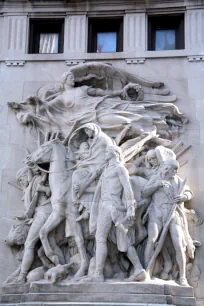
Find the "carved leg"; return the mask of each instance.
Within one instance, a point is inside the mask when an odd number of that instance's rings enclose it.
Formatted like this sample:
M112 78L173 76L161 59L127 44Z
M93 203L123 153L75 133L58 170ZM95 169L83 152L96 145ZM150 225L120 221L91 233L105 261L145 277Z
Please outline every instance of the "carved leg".
M88 265L89 263L85 246L82 228L82 227L79 221L78 223L76 220L79 216L79 214L76 208L73 205L69 207L69 211L67 213L67 219L70 226L73 231L75 240L79 251L81 263L80 266L80 268L75 275L75 278L79 277L83 277L88 269Z
M96 267L95 271L93 275L84 279L87 282L103 282L104 280L104 275L103 273L108 250L107 247L107 237L112 225L111 210L111 205L110 205L106 203L105 204L104 206L102 202L98 218L97 224L96 239Z
M38 256L41 261L45 267L47 267L49 269L53 267L53 263L52 265L51 263L47 257L46 258L45 253L42 245L38 250Z
M64 218L64 215L59 211L55 211L57 210L53 211L44 225L40 232L40 239L41 241L46 255L50 260L52 262L56 265L60 264L59 263L59 259L57 255L54 255L54 253L50 245L48 238L49 233L55 229L61 222Z
M50 245L54 253L55 254L57 255L59 259L59 263L62 265L66 264L65 263L65 259L62 251L58 245L57 245L55 236L54 235L50 235L49 239Z
M186 257L183 245L183 236L182 229L180 225L176 224L176 221L173 219L170 225L170 232L172 240L173 245L176 253L176 259L179 267L180 277L180 285L185 286L189 286L186 277Z
M159 220L156 219L156 216L155 218L155 222L149 222L148 225L148 237L147 244L145 250L145 269L148 265L149 261L150 261L154 251L156 241L157 241L159 234L162 228L162 226Z
M133 274L125 281L144 281L147 277L146 271L143 268L140 262L140 260L137 254L136 249L132 246L130 246L127 251L127 256L133 265L135 270Z
M36 216L35 216L27 237L25 243L24 253L21 265L21 268L20 273L18 277L14 282L16 284L23 285L26 281L26 277L29 271L34 260L34 249L36 245L36 244L39 240L39 232L43 225L46 220L45 216L40 214Z
M167 248L165 244L162 250L162 257L163 255L164 264L163 271L161 273L160 277L164 280L168 280L170 270L172 269L172 263L171 258L170 256Z
M14 279L19 276L21 269L21 264L10 276L9 275L5 281L4 280L3 287L9 286L14 284Z

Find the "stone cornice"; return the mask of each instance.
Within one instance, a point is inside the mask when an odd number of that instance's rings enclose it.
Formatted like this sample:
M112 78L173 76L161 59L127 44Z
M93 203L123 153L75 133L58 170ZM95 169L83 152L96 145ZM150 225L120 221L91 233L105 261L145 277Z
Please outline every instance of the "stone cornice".
M40 10L44 11L55 12L59 10L63 10L67 12L74 12L79 13L83 11L84 12L118 11L130 12L149 11L153 10L158 11L173 9L186 8L195 8L204 7L204 0L193 1L177 0L149 0L148 2L143 0L128 0L124 1L120 0L77 0L26 0L6 0L2 1L0 0L0 8L4 10L4 12L17 9L19 11L22 7L24 12L31 9L40 11Z

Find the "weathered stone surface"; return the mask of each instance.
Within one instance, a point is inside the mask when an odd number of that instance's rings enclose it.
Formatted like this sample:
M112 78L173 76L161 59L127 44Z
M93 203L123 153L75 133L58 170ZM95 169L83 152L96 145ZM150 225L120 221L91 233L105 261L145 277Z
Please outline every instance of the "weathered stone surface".
M13 223L12 218L23 213L22 193L9 185L8 181L16 181L15 176L16 171L23 166L21 162L24 157L23 150L27 148L32 152L36 149L36 135L30 137L20 127L14 115L6 106L6 101L20 101L31 94L35 94L37 89L42 85L49 83L53 84L60 81L61 74L69 69L65 64L65 60L82 60L87 59L108 62L124 70L151 80L163 80L172 93L177 95L177 105L181 111L188 115L190 122L179 139L193 146L179 161L189 160L179 171L179 176L188 178L187 183L193 189L194 197L189 206L197 211L202 219L203 211L204 190L203 185L204 177L203 164L204 144L203 106L204 96L203 92L204 74L202 55L204 25L203 21L204 9L202 1L189 1L187 6L186 2L160 1L151 1L145 4L141 1L137 3L120 1L109 3L98 1L98 3L83 2L79 5L73 1L67 5L57 0L53 6L53 1L4 1L4 6L0 20L0 35L2 43L0 47L1 70L0 77L1 83L0 94L1 98L0 105L0 119L1 123L0 142L0 155L1 159L0 174L1 191L0 196L0 224L1 238L0 249L1 267L0 284L16 268L14 262L16 262L14 254L8 247L3 245L10 227ZM146 51L147 31L147 15L146 10L154 13L161 12L169 13L183 7L185 14L185 40L186 50L158 51ZM105 13L111 16L124 14L124 52L108 54L86 54L86 35L80 36L87 32L86 13L98 16ZM61 17L65 15L65 43L64 54L47 55L27 54L29 17L34 10L46 16L54 16ZM196 252L195 264L199 266L200 275L192 275L196 289L196 294L199 306L204 305L203 298L204 271L203 260L203 245ZM203 225L197 226L194 220L192 224L194 238L204 243ZM136 57L145 59L144 64L133 64L127 65L125 59L130 59ZM25 66L6 66L5 61L15 62L15 60L25 60ZM179 305L185 301L185 305L192 305L190 299L181 299L176 297L173 301ZM181 289L176 288L171 289L171 295ZM189 62L187 56L193 56L194 60ZM69 37L75 37L76 41L69 41ZM190 290L185 296L190 298ZM0 1L1 10L3 1Z
M15 303L24 303L28 303L32 305L35 303L45 303L45 305L50 305L54 302L64 304L73 302L76 306L84 304L82 303L93 305L95 303L100 303L95 305L102 305L106 303L105 305L114 305L114 303L122 306L126 305L127 301L129 306L141 305L163 305L169 304L185 306L195 306L195 299L193 296L193 291L191 287L183 287L172 285L162 285L154 283L113 283L113 282L97 284L82 284L78 283L72 284L68 283L64 283L54 286L50 283L34 283L16 287L6 287L4 294L2 297L2 303Z

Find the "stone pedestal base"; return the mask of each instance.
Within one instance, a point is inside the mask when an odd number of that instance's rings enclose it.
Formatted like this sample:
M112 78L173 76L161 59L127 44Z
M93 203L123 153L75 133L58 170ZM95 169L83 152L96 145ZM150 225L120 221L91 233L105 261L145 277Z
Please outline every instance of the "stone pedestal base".
M4 289L0 305L6 304L8 306L8 304L18 306L28 305L33 306L41 305L50 306L58 305L62 306L66 305L85 306L142 306L158 305L162 306L166 305L187 306L197 306L192 287L182 287L175 284L162 284L154 282L136 283L113 282L97 283L74 283L62 282L56 285L40 281L22 286L8 287Z

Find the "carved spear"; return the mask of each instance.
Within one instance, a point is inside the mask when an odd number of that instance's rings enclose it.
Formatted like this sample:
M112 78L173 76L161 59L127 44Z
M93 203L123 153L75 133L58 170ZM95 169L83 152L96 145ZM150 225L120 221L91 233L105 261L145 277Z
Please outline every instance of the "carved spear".
M146 271L150 278L152 275L153 270L155 262L155 261L157 257L161 251L168 231L171 220L175 211L177 207L177 203L175 202L173 205L168 217L165 225L163 229L156 247L153 255L151 259L148 264ZM183 182L182 182L179 190L178 195L182 195L181 194L186 183L186 179L187 181L186 177Z

